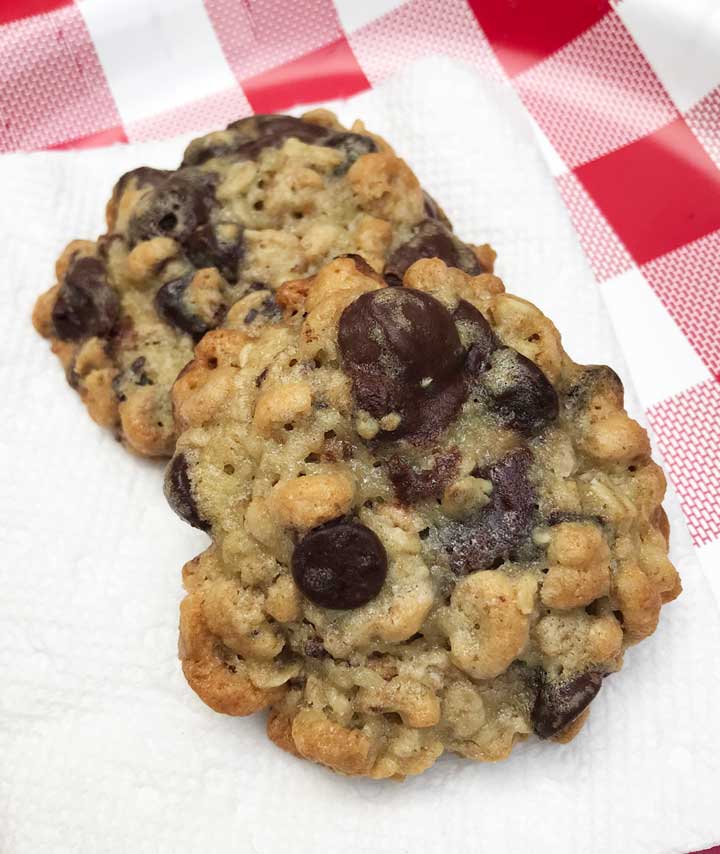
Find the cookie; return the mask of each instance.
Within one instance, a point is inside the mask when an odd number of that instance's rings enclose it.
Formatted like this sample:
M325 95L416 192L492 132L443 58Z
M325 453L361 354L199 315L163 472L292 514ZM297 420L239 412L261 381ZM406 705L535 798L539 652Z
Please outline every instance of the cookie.
M393 286L352 257L333 261L312 277L280 287L277 297L286 317L253 338L240 329L211 331L197 346L194 359L174 385L173 399L180 435L164 484L169 503L184 520L210 533L212 545L184 568L180 653L187 682L210 707L230 715L246 715L269 707L268 735L282 748L346 774L398 778L424 771L446 750L475 760L498 761L529 735L564 743L577 734L606 678L621 669L625 649L653 633L663 604L680 594L680 580L668 557L663 471L651 460L647 432L623 410L623 383L609 367L576 365L563 350L558 330L534 305L506 292L500 279L490 274L471 276L436 259L418 260L403 273L402 286Z
M680 594L680 580L667 555L667 520L661 506L666 482L652 459L647 434L623 409L623 383L609 367L577 365L564 352L557 329L534 305L506 292L493 274L469 275L436 259L418 260L394 287L355 258L335 259L312 278L285 284L276 295L285 319L254 337L240 329L217 330L205 336L172 392L180 437L165 480L166 497L180 517L211 534L212 546L185 566L180 651L185 677L200 697L216 711L243 716L269 707L268 736L282 748L346 774L399 778L426 770L446 750L477 760L504 760L517 742L532 735L565 743L579 731L605 678L621 669L625 649L653 633L663 604Z
M470 248L457 239L440 207L422 190L415 175L382 139L367 132L361 122L346 131L332 114L318 109L300 119L281 115L252 116L190 143L179 168L171 172L142 166L119 178L107 207L107 232L95 241L71 241L56 264L57 284L37 300L33 320L38 331L50 340L65 369L68 381L80 394L95 421L114 430L131 450L147 456L170 456L174 447L175 429L169 393L172 382L192 356L193 344L218 325L251 332L282 315L273 291L286 280L314 273L322 264L344 253L358 254L373 269L397 278L416 258L436 255L473 273L492 269L493 254L488 247Z

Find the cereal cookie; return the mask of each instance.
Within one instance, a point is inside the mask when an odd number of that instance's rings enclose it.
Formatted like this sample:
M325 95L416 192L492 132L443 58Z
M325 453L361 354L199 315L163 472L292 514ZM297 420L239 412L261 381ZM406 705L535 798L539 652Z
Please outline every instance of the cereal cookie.
M556 327L532 304L504 292L502 281L490 274L470 275L437 259L417 260L394 286L353 258L341 258L302 282L290 282L277 292L285 319L252 337L242 329L217 330L205 336L172 392L180 437L165 479L167 500L184 519L212 535L212 546L185 566L180 651L184 672L191 686L210 707L242 716L269 707L268 736L286 750L347 774L399 778L425 770L446 750L477 760L501 760L526 736L565 742L577 734L604 679L621 668L625 649L654 632L662 604L678 596L681 582L667 555L663 473L651 459L647 433L624 412L622 382L609 367L576 365L564 352Z
M439 256L473 274L492 269L493 252L487 247L472 248L457 240L440 208L423 192L414 174L383 140L368 133L358 121L349 132L329 112L317 110L300 119L277 115L248 117L190 143L179 168L170 172L142 166L119 178L107 207L107 232L96 241L73 240L56 263L57 284L38 299L33 320L39 332L50 339L65 368L68 382L79 392L94 420L115 430L131 450L151 456L171 455L176 434L168 389L192 355L193 343L218 325L249 331L282 315L273 292L285 280L313 273L324 263L344 253L356 253L373 269L397 278L418 257Z

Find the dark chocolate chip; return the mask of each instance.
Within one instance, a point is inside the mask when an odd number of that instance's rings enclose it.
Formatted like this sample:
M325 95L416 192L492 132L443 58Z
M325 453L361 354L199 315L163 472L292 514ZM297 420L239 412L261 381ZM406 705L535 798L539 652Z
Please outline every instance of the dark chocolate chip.
M143 166L124 173L117 181L113 190L112 196L114 201L118 201L130 183L134 182L137 189L141 189L147 187L156 187L163 183L172 173L170 171L157 169Z
M386 282L391 286L401 286L405 271L419 259L440 258L447 266L458 268L471 275L478 275L483 272L483 268L471 248L458 239L450 230L437 220L425 220L419 226L413 237L394 251L386 263L384 274Z
M207 532L210 528L210 524L200 516L193 494L187 460L184 454L180 453L173 458L166 469L164 483L164 494L170 506L177 515L192 526Z
M452 226L450 221L442 209L437 202L428 192L423 190L424 204L424 209L427 219L438 221L446 228L452 232Z
M390 457L387 462L388 474L397 495L401 502L408 504L424 499L440 495L447 484L451 482L458 470L460 455L456 449L445 453L434 455L431 469L416 469L407 460L397 456Z
M198 316L187 303L186 292L192 280L193 274L188 274L184 277L165 283L157 292L154 299L155 310L161 319L172 326L192 336L196 341L203 337L207 332L217 324L210 324L204 319Z
M394 438L404 437L418 445L435 438L456 415L465 397L465 385L462 369L464 354L456 327L450 314L438 300L426 293L406 288L376 290L363 294L346 308L340 318L338 339L345 369L351 378L356 405L378 419L394 411L401 416L400 426L389 434Z
M387 556L382 543L373 531L358 522L336 522L321 526L310 531L295 548L292 557L292 573L297 586L306 597L319 606L334 609L348 609L360 607L376 597L384 583L387 572Z
M456 373L461 366L463 355L459 336L450 314L439 301L427 293L407 288L397 289L382 289L364 293L344 310L340 318L338 342L347 370L379 373L391 379L418 385L423 381L440 382Z
M355 159L368 151L377 150L374 141L368 137L348 132L338 132L288 115L262 114L244 118L230 124L223 135L214 134L192 141L185 152L182 166L197 166L214 157L229 156L236 160L256 160L264 148L282 146L287 139L294 138L306 143L342 149L347 154L343 165L346 171Z
M559 733L574 720L588 706L598 693L602 685L603 674L596 672L587 672L569 680L556 682L552 682L545 679L541 682L531 713L531 717L534 731L542 739L549 738Z
M482 383L489 396L491 409L496 413L503 426L517 430L527 436L536 432L558 417L559 403L557 392L540 368L524 356L511 348L504 347L495 351L490 358L490 367L482 376Z
M73 262L67 272L59 291L58 297L52 311L52 319L55 333L61 340L76 340L93 336L103 337L109 335L117 322L120 310L120 301L116 292L107 282L105 265L100 259L89 257L80 257Z
M621 379L611 367L603 365L591 365L585 367L580 375L567 390L564 396L564 400L571 412L577 412L587 408L592 397L598 393L607 392L615 396L620 406L624 404L624 387Z
M490 480L492 484L489 503L466 519L450 523L439 530L439 537L445 548L452 570L459 574L494 568L511 556L512 551L523 543L531 532L535 510L535 491L528 478L528 471L533 457L527 448L518 448L508 453L499 461L485 468L473 471L472 475Z
M338 258L346 258L352 260L357 270L362 274L371 278L378 279L378 275L368 263L361 255L354 253L348 253L338 256Z
M465 367L467 372L475 378L489 367L491 353L497 348L498 344L490 325L478 309L465 300L461 300L453 314L453 318L456 324L463 347L467 351Z
M334 171L334 175L342 175L346 173L357 159L363 155L377 151L377 146L374 140L367 136L349 132L338 132L333 134L321 144L344 152L345 159Z
M422 446L434 441L455 418L467 396L466 384L463 376L459 375L439 384L435 384L406 395L400 411L402 417L401 426L387 436L401 438L412 444Z
M184 245L186 254L191 263L198 269L210 267L215 267L229 283L236 283L238 276L238 266L244 255L244 241L241 231L236 240L228 240L220 236L219 229L209 223L205 223L194 230L186 239Z
M206 224L215 201L214 196L215 177L209 174L189 170L181 173L176 173L157 186L140 201L137 209L130 221L128 231L131 245L160 236L170 237L183 245L196 229Z

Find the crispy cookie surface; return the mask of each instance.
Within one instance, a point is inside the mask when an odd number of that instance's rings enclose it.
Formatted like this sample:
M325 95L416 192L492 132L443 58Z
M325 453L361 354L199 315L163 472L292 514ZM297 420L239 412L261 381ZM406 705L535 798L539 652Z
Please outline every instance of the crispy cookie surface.
M492 257L482 250L477 255L453 236L442 211L423 191L411 170L380 137L370 135L358 121L349 132L327 111L315 111L299 119L287 116L252 116L190 143L180 168L171 172L142 166L119 178L107 207L107 232L95 241L71 241L56 264L57 284L38 299L33 318L37 330L50 340L66 371L68 381L80 394L94 420L115 430L130 449L147 456L169 456L176 436L168 389L191 356L194 342L218 325L250 331L281 316L273 291L285 280L313 273L324 263L343 253L357 253L374 269L398 276L413 259L434 253L475 273L492 266Z
M252 337L240 329L214 330L197 345L194 360L174 385L173 400L181 434L166 476L166 496L180 516L211 533L212 546L185 566L180 646L183 669L190 685L210 707L242 716L269 707L268 736L284 749L347 774L399 778L425 770L446 750L477 760L501 760L528 735L565 742L577 734L604 679L621 668L625 649L653 633L663 604L680 594L679 578L668 558L663 473L651 459L647 434L623 409L623 384L609 367L576 365L563 350L557 329L534 305L505 292L501 281L490 273L472 276L432 258L413 263L395 288L352 257L333 260L310 279L288 283L277 293L286 318Z

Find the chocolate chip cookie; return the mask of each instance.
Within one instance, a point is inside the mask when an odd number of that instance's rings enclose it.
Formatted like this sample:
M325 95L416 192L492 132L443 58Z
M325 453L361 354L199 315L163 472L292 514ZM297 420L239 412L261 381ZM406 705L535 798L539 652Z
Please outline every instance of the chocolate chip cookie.
M185 566L180 651L185 677L200 697L216 711L243 716L269 707L268 736L287 751L347 774L399 778L426 770L446 750L477 760L500 760L529 735L564 743L577 734L605 680L621 668L625 649L653 633L662 607L681 592L679 577L668 558L663 474L651 458L647 434L623 409L623 383L609 367L576 365L563 350L557 328L533 305L508 293L493 274L474 275L435 259L421 259L384 278L356 258L335 259L313 276L287 283L276 292L285 317L253 337L241 329L219 329L205 335L172 391L180 437L166 476L166 496L180 517L211 534L212 546Z
M68 382L79 392L94 420L113 429L134 452L151 456L171 455L176 437L169 392L172 383L192 355L193 344L218 325L252 332L259 327L282 316L273 291L286 280L315 272L322 264L343 253L356 253L372 268L396 279L416 258L438 256L474 274L492 268L493 252L487 247L473 248L458 241L440 207L423 191L411 170L380 137L368 133L359 121L348 131L328 111L318 110L299 118L279 115L259 115L237 121L229 127L191 142L178 169L171 172L142 166L119 178L106 209L107 232L95 241L75 240L65 250L56 264L57 284L38 300L33 317L37 330L50 340L65 369Z

